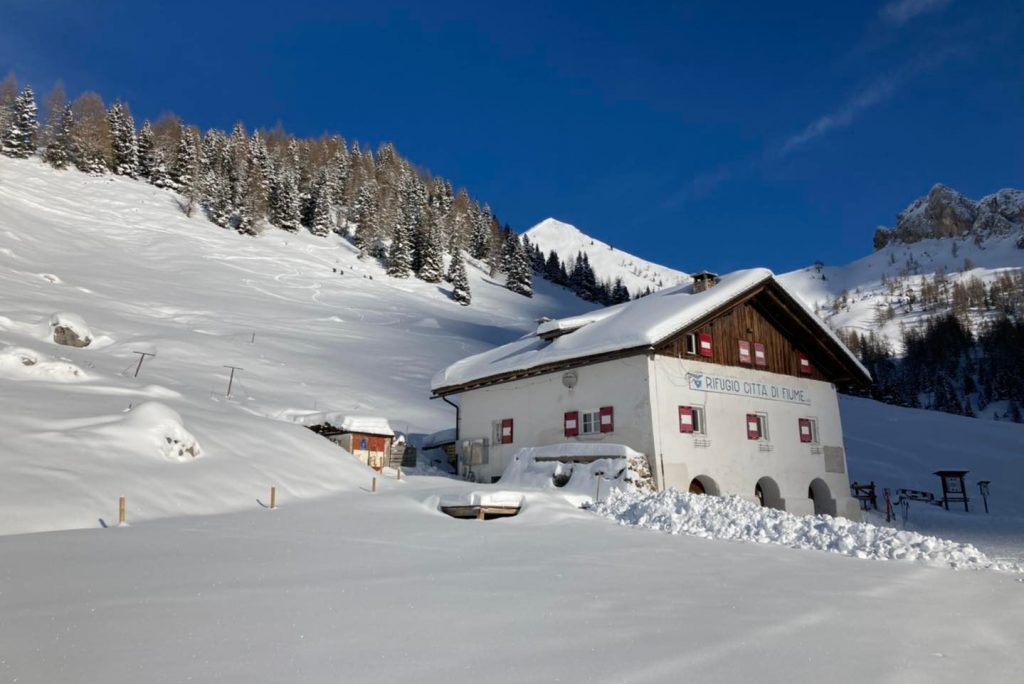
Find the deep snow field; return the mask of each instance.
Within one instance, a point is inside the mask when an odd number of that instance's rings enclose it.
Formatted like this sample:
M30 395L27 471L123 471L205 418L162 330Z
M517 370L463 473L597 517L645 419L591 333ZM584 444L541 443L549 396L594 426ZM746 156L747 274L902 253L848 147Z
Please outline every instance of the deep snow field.
M577 507L588 482L573 496L520 481L478 486L435 475L382 476L377 494L370 494L371 471L298 423L310 411L384 415L397 429L415 436L453 425L454 410L427 398L430 375L454 360L512 339L534 328L536 317L578 314L590 306L538 279L532 301L508 292L478 268L469 268L474 304L464 309L447 299L446 286L390 279L343 241L274 231L246 239L177 210L174 194L124 179L52 171L36 161L0 158L0 536L0 643L0 680L21 682L532 681L1016 681L1024 667L1024 576L1011 567L1024 556L1024 429L1020 426L896 408L854 398L841 401L852 480L936 491L938 467L968 468L972 496L978 479L992 479L991 515L954 513L914 504L907 528L976 546L925 544L937 557L886 561L791 547L748 507L740 512L768 533L746 543L634 529ZM505 491L526 500L519 517L488 522L454 520L437 511L438 502ZM50 336L56 319L94 338L83 350L55 345ZM120 494L127 496L129 527L112 526ZM271 485L278 485L278 511L262 507ZM943 548L987 561L951 563ZM229 399L227 365L241 366ZM137 351L151 352L136 379ZM727 501L708 518L719 526ZM779 531L797 523L778 517Z

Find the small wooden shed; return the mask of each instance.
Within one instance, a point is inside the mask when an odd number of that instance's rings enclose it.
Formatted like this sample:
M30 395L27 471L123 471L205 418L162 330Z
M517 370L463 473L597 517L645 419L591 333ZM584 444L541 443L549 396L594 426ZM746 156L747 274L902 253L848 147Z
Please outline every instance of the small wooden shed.
M378 469L390 464L392 448L395 434L386 418L373 416L340 416L323 425L317 427L315 431L334 442L369 466Z

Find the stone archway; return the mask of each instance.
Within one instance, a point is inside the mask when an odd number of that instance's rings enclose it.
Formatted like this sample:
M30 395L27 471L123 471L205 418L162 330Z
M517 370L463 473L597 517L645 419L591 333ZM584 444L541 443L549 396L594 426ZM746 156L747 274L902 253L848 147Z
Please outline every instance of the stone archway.
M755 486L755 498L762 506L779 510L784 510L783 502L778 484L771 478L766 476L758 480Z
M815 515L824 514L832 516L836 516L836 501L832 496L828 485L820 478L815 478L810 484L808 490L808 498L812 499L814 506L814 511Z
M689 486L689 493L698 494L705 494L715 496L720 496L720 489L716 482L710 477L706 475L699 475L692 480Z

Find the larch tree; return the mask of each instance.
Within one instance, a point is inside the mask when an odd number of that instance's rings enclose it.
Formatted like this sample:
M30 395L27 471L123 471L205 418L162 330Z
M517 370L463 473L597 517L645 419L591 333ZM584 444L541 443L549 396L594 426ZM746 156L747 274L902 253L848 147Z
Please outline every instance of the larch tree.
M106 111L102 99L96 93L88 92L78 96L73 105L73 129L72 138L74 163L79 170L94 174L103 174L110 168L113 156L111 134Z

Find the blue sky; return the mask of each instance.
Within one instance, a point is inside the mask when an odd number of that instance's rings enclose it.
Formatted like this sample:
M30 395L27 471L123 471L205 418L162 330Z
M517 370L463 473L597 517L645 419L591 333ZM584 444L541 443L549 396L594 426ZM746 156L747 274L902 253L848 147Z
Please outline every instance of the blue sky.
M767 266L781 272L813 262L842 263L869 252L873 230L938 181L976 197L1006 186L1024 187L1024 4L999 0L900 0L850 3L548 2L367 3L280 1L149 3L7 0L0 5L0 71L11 69L44 94L59 77L73 95L88 89L129 102L138 120L171 110L199 126L228 128L239 118L252 128L278 123L304 137L332 131L374 146L389 139L411 160L466 187L519 231L552 215L631 252L685 270Z

